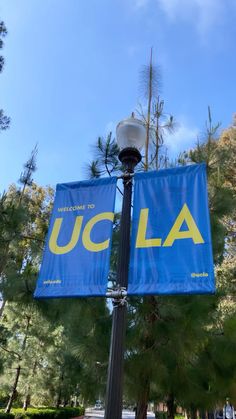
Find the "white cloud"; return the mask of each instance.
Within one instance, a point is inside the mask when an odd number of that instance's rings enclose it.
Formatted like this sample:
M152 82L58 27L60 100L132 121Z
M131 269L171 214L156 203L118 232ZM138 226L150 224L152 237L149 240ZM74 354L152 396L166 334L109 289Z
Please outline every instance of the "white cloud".
M126 48L127 53L129 57L133 58L139 51L140 49L139 45L134 45L134 44L132 45L128 45Z
M116 125L117 125L114 121L110 121L106 124L105 129L105 134L108 135L111 131L114 137L116 130Z
M164 145L167 147L170 158L175 158L179 153L194 147L197 141L199 133L199 129L190 125L187 121L185 116L176 116L177 125L176 130L173 134L167 134L164 139ZM111 121L106 124L105 129L105 135L108 135L112 130L113 137L115 137L117 122Z
M161 8L165 12L169 19L174 20L188 20L194 21L196 26L199 31L203 34L210 29L216 24L221 21L227 8L227 3L230 4L233 0L228 0L224 1L220 0L157 0Z
M210 30L217 25L222 23L226 15L230 13L230 11L235 11L235 7L236 3L235 0L131 0L136 9L141 9L148 5L153 7L155 3L159 6L166 15L169 20L174 21L185 21L193 23L194 26L202 37Z
M177 118L177 120L182 122L178 122L178 126L175 133L171 135L166 136L165 139L165 145L167 146L168 152L171 158L172 158L176 157L179 153L194 147L197 141L197 137L199 133L199 132L198 128L194 127L192 127L186 122L185 118L181 117L183 118Z
M146 6L149 2L149 0L132 0L134 3L134 5L136 9L140 9Z

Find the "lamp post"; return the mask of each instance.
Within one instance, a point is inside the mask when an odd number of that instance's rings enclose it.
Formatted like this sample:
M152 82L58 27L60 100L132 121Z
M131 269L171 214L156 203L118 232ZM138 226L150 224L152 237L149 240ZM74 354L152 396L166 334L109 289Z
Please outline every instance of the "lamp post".
M120 226L120 238L118 254L117 281L117 287L107 295L113 298L113 308L112 327L109 362L107 386L105 410L105 419L122 419L122 399L123 377L124 342L126 323L126 314L127 310L126 301L127 290L130 247L130 233L131 211L132 187L132 177L135 167L141 160L140 150L145 142L146 131L142 121L135 118L133 113L130 118L122 121L117 125L116 133L118 146L120 147L119 159L125 169L123 177L124 190Z

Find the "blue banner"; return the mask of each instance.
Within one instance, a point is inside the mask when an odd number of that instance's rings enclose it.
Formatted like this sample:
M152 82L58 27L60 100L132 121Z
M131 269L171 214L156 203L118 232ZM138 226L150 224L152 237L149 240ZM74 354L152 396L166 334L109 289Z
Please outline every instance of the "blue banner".
M116 186L116 177L111 178L69 183L57 185L55 198L43 259L36 290L34 296L38 298L93 296L105 296L107 287L109 267L112 229L114 214L114 209Z
M200 164L171 169L135 174L134 203L131 245L131 252L128 293L129 295L158 294L192 294L213 293L215 289L208 203L206 172L205 164Z

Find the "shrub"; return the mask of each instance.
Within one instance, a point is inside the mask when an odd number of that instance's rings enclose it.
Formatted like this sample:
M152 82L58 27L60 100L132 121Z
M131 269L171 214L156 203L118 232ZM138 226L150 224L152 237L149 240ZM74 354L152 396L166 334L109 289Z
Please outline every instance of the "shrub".
M0 419L69 419L73 418L78 417L84 414L84 407L72 408L67 407L65 408L58 408L60 409L52 408L29 408L26 412L22 409L14 408L11 414L0 413Z
M10 413L9 414L2 412L0 412L0 419L14 419L14 414Z
M155 411L155 418L160 419L167 419L167 412L161 412L157 411L156 413Z

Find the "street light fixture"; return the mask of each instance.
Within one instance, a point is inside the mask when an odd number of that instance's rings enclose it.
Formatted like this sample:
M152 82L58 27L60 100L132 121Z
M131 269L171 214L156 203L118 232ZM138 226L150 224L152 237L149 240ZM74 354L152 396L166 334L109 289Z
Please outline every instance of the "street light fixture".
M122 398L123 376L124 344L126 321L126 311L127 313L126 298L127 292L130 245L131 202L132 198L132 176L136 165L140 162L142 157L140 151L145 142L146 132L143 122L136 118L132 112L131 117L120 122L117 126L116 132L117 136L117 143L120 148L119 159L123 165L124 169L123 182L124 188L120 227L120 237L118 254L117 277L117 287L107 295L113 298L113 308L112 329L110 351L108 374L106 399L105 414L105 419L122 419Z
M132 113L131 117L122 121L118 123L116 130L116 136L118 145L121 150L129 147L141 150L144 144L146 134L146 130L144 125L142 121L134 117L134 113Z

